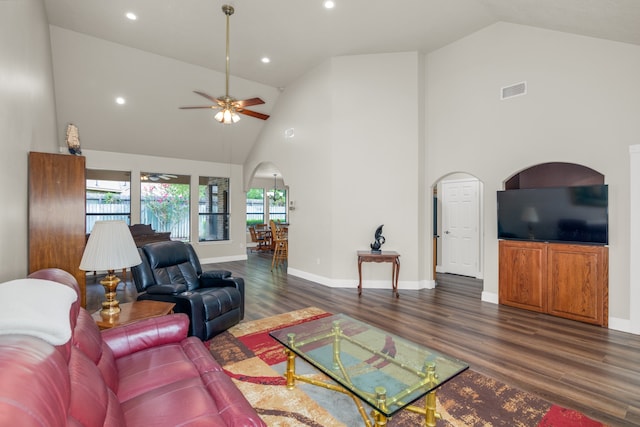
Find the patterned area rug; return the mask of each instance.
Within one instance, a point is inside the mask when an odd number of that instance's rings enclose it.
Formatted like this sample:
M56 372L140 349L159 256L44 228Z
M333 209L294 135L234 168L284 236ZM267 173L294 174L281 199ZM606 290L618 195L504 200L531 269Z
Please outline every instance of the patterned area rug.
M209 343L210 352L221 364L268 425L275 427L351 427L365 425L351 397L298 381L294 390L287 390L284 375L285 369L285 355L282 346L268 335L269 331L331 315L322 310L312 307L255 321L244 322L213 338ZM582 427L598 427L603 425L577 412L554 405L542 399L470 370L464 372L438 389L437 396L437 409L442 418L438 422L439 427L463 426ZM389 427L411 427L423 425L423 419L420 415L404 410L387 421ZM328 378L297 357L296 362L296 373L327 382ZM418 400L415 406L424 406L424 400ZM367 412L371 408L363 404Z

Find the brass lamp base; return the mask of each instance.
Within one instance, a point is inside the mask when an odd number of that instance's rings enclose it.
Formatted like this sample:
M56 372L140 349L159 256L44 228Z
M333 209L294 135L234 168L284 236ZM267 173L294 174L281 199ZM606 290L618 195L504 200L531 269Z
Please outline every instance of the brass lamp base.
M109 270L106 277L100 281L101 285L104 287L106 300L102 304L102 308L100 312L102 316L113 316L120 313L119 303L116 299L116 289L120 279L114 274L114 270Z

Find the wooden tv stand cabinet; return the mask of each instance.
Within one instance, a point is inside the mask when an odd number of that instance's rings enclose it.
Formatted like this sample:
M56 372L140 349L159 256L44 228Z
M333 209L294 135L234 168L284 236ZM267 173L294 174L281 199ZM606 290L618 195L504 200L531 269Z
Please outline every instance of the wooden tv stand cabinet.
M608 248L603 246L506 240L499 240L499 303L502 304L602 326L608 326Z

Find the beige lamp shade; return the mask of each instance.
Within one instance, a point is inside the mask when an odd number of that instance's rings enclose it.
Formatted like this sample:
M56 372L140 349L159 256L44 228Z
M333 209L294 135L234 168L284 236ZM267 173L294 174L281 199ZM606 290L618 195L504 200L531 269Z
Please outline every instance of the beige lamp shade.
M123 269L138 265L142 262L130 231L127 225L124 221L96 221L85 248L79 268L85 271L105 271Z

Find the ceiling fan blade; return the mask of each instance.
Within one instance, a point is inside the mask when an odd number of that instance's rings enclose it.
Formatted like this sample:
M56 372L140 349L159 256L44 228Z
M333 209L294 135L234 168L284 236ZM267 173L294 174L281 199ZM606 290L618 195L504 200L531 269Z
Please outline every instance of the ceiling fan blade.
M217 104L219 104L224 101L222 101L211 96L203 92L199 91L194 91L194 93L204 97Z
M241 108L240 108L236 111L241 114L264 120L267 120L270 116L265 114Z
M239 107L243 107L257 105L264 104L265 102L261 99L258 97L244 100L236 101L235 104Z
M221 108L217 105L213 105L215 106L194 106L178 107L181 109L212 109Z

